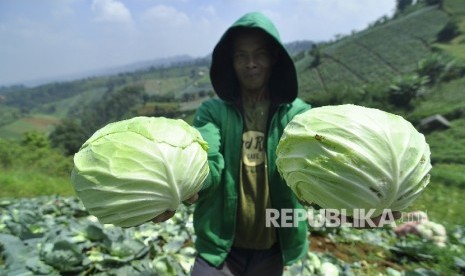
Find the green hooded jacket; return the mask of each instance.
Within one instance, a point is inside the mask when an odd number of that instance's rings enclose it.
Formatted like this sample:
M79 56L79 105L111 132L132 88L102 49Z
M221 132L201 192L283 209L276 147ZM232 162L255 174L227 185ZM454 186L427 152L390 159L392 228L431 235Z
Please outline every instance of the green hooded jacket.
M281 42L278 32L272 22L261 13L248 13L235 22L225 33L213 50L210 72L211 82L219 99L211 99L203 103L196 112L193 124L200 132L209 145L208 156L210 172L200 191L194 214L194 225L196 236L196 249L201 257L214 266L219 266L225 259L234 241L236 214L238 201L237 188L239 177L243 127L244 123L238 102L240 98L237 81L232 64L231 45L232 37L243 28L259 28L270 36L278 48L278 58L272 73L269 86L271 103L267 134L267 149L269 190L273 209L302 209L295 196L278 173L275 162L277 145L285 127L294 116L309 109L309 105L297 98L297 78L294 64ZM278 239L282 253L284 264L288 265L303 256L308 251L307 226L307 221L300 221L297 227L277 228Z

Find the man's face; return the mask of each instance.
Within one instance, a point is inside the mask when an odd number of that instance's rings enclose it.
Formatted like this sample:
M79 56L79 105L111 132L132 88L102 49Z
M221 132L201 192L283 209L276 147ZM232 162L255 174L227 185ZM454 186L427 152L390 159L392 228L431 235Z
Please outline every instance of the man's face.
M275 60L275 59L270 49L270 45L266 43L270 40L260 31L252 31L239 34L234 41L233 56L233 65L242 90L243 92L252 93L263 91L267 86Z

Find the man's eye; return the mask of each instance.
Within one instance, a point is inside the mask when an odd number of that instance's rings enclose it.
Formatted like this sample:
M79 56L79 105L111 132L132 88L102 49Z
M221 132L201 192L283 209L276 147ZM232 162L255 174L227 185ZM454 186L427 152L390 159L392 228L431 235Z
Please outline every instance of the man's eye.
M257 58L262 59L269 59L271 56L269 52L260 52L258 53L257 54Z
M239 63L243 63L246 62L247 58L248 57L244 54L235 54L234 57L235 62Z

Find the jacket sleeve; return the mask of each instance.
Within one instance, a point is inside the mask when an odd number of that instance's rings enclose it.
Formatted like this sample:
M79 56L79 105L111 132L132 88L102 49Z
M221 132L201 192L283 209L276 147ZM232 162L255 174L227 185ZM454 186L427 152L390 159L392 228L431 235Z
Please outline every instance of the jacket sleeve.
M224 160L221 151L221 134L219 126L219 122L217 122L218 116L214 116L215 106L211 102L207 101L200 106L195 115L193 122L193 126L199 131L203 138L208 144L208 162L210 171L208 176L204 182L201 191L208 192L215 189L219 185L224 166Z

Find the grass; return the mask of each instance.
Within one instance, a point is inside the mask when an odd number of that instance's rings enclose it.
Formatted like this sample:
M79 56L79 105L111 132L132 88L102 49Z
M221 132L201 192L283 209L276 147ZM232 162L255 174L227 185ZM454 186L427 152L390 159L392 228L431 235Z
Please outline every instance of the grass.
M426 136L427 141L430 145L431 150L432 154L432 159L434 163L457 164L465 164L465 117L464 119L456 120L452 121L452 126L449 130L434 132Z
M461 189L465 189L465 173L464 175L465 168L465 164L436 164L433 166L432 175L433 181L440 183L445 187L449 188L450 187L456 187Z
M461 34L460 34L449 43L441 43L435 44L435 47L447 52L452 56L459 59L465 59L465 2L462 0L447 0L444 5L444 9L452 16L452 18L456 20L458 26Z
M441 114L452 119L451 117L459 117L457 113L465 109L465 104L463 92L465 85L465 78L461 78L456 80L441 84L429 89L425 99L419 100L415 105L415 109L411 112L407 114L409 120L417 122L421 119L428 116L436 114Z
M465 217L463 213L463 201L465 189L463 186L465 182L461 182L459 186L452 185L447 182L443 182L445 178L450 179L455 176L447 170L442 170L439 168L434 168L430 184L426 187L423 193L406 211L423 211L427 213L430 220L449 226L454 225L465 225ZM464 169L465 165L461 167Z
M0 197L27 198L36 197L44 195L75 196L69 176L51 176L43 172L35 170L31 170L23 168L16 168L10 170L4 169L0 170L0 186L2 187L0 191Z

